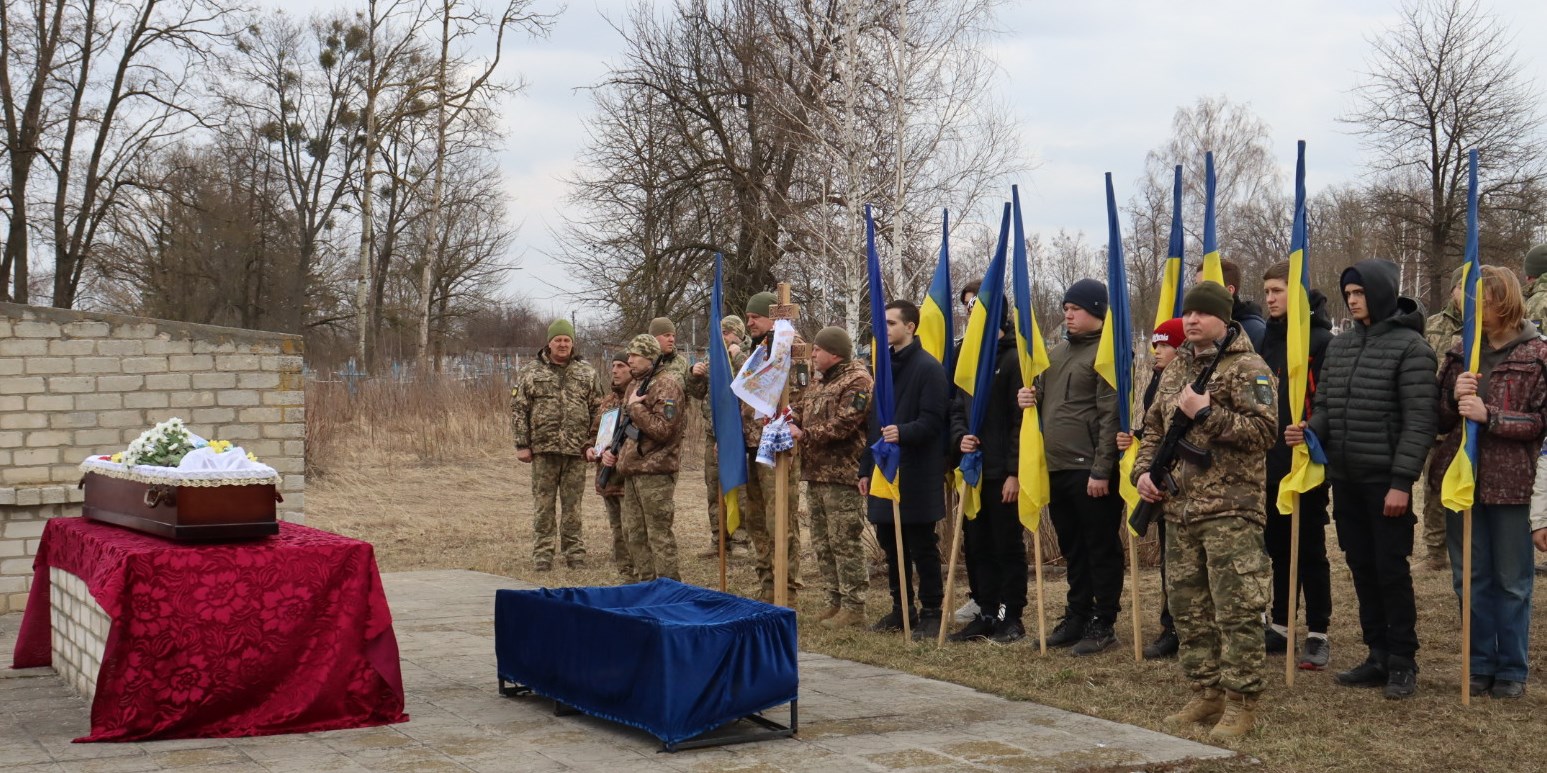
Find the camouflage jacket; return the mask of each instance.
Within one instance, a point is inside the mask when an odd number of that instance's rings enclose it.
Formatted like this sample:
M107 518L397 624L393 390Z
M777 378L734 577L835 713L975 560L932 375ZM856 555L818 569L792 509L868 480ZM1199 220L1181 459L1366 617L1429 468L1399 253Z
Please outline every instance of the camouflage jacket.
M699 402L701 413L704 419L704 429L705 437L712 440L714 433L710 402L708 398L709 378L707 374L701 377L693 375L689 369L684 380L685 389L688 396ZM744 339L738 343L734 353L728 353L733 378L747 359L751 343Z
M684 422L685 396L681 381L669 371L661 371L652 379L643 399L624 409L637 432L630 433L638 436L625 438L617 464L617 471L624 476L650 474L673 474L678 471L680 450ZM632 381L625 389L625 395L631 395L639 387Z
M802 479L815 482L846 484L855 483L861 455L866 445L868 408L873 386L873 378L862 364L851 359L840 362L825 372L822 379L806 389L801 402L791 407L794 421L805 433L799 443Z
M657 367L659 372L668 372L674 374L680 382L685 385L690 374L688 360L678 352L674 351L669 354L664 354L659 358Z
M1527 284L1524 289L1525 299L1525 318L1535 324L1540 330L1547 330L1547 305L1547 277L1539 277Z
M1461 312L1448 302L1443 311L1427 318L1425 322L1424 336L1431 348L1436 352L1439 359L1439 373L1444 371L1443 355L1459 343L1462 330Z
M530 449L535 453L551 453L580 456L595 437L590 432L593 415L602 395L594 366L575 355L564 366L551 363L546 347L537 357L521 368L511 393L511 423L516 449Z
M795 359L792 363L787 389L788 403L793 406L799 402L809 384L810 360ZM757 448L761 439L765 420L757 416L756 411L742 400L741 405L744 439L748 450ZM752 346L763 347L772 347L772 332L764 336L760 342L754 342ZM800 347L806 342L797 334L794 340L796 347ZM752 354L750 346L742 348L745 355L742 362ZM740 364L733 369L739 372Z
M600 423L604 414L622 405L628 384L618 387L614 387L602 398L592 420L591 437L595 438L596 433L600 428ZM595 486L596 493L603 496L620 496L625 492L621 476L613 476L605 489L599 485Z
M1249 339L1243 332L1234 339L1208 384L1211 410L1202 422L1195 424L1183 439L1197 448L1207 449L1211 460L1206 466L1182 458L1171 472L1179 490L1163 503L1166 520L1183 523L1222 517L1239 517L1264 525L1265 454L1274 444L1277 426L1277 386L1266 363L1253 350ZM1196 350L1190 341L1182 345L1175 360L1163 371L1155 399L1145 415L1143 438L1133 474L1135 481L1147 471L1173 417L1181 392L1193 382L1216 353L1216 346Z

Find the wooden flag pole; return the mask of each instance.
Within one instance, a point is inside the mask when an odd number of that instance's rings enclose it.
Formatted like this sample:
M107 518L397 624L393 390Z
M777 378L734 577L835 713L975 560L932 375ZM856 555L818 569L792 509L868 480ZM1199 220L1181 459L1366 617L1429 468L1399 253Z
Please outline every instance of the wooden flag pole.
M778 606L791 607L789 595L789 552L788 548L789 528L789 486L788 481L791 464L791 451L781 451L776 454L775 479L775 513L773 535L773 603ZM778 283L777 288L778 305L770 311L770 319L795 321L799 315L799 309L791 303L791 295L788 283ZM782 415L789 405L790 384L788 379L794 376L793 367L781 393L777 414Z
M1288 575L1287 605L1286 662L1285 671L1286 685L1290 687L1294 685L1298 663L1295 652L1298 592L1299 542L1301 523L1301 495L1296 492L1293 496L1293 505L1291 515L1291 531L1290 535L1291 547ZM1269 507L1274 507L1274 503L1269 503Z
M962 537L965 493L965 483L963 483L963 490L958 499L954 514L954 522L944 595L948 606L953 598L954 582ZM944 618L944 609L942 609L942 620L937 637L937 646L944 646L947 628Z
M718 498L719 524L718 555L719 563L719 590L723 593L727 592L727 536L728 516L725 496L723 492ZM720 488L717 481L715 487Z
M1033 531L1033 541L1038 628L1040 655L1047 655L1043 567L1042 550L1042 543L1040 537L1041 520L1039 517L1038 529Z
M892 504L895 542L897 558L896 570L898 575L899 593L902 615L902 623L905 640L911 639L911 622L912 608L909 601L910 588L907 579L906 567L908 559L904 551L904 543L900 513L900 501L893 499Z
M1142 631L1139 586L1139 573L1137 543L1139 538L1130 533L1127 540L1131 575L1131 605L1133 650L1136 664L1143 661L1143 648L1141 636ZM1125 507L1124 523L1120 528L1127 528L1126 524L1127 520Z
M1472 570L1473 510L1469 506L1463 512L1462 579L1461 641L1461 701L1463 706L1470 706L1470 690L1471 670L1470 666L1471 644L1470 639L1472 624L1471 616L1472 608Z

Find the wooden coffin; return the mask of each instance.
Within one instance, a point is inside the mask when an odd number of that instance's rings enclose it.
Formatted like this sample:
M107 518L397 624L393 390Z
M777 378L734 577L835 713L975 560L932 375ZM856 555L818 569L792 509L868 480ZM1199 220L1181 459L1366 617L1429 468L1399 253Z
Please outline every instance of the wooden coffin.
M281 500L274 485L183 486L145 483L86 472L83 479L84 494L83 517L175 540L190 541L236 540L258 538L277 534L276 502Z

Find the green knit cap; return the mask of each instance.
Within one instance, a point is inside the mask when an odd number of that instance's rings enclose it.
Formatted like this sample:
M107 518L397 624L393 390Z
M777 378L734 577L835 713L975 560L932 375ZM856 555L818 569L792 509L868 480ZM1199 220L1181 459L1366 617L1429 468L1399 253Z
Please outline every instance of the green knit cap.
M827 352L844 359L851 359L853 350L852 341L846 329L838 326L829 326L819 330L814 339L814 344Z
M1547 274L1547 244L1540 244L1529 250L1525 258L1523 269L1525 274L1528 279L1536 278Z
M653 336L668 335L674 335L676 332L674 324L669 318L663 316L652 319L649 324L648 329L649 334Z
M1214 281L1201 281L1194 285L1185 295L1183 305L1183 313L1197 311L1215 316L1230 324L1232 320L1232 312L1234 301L1228 289Z
M575 334L575 329L572 323L566 319L561 318L552 322L548 327L547 334L549 341L559 336L566 336L573 338Z
M777 297L774 293L765 291L755 294L749 299L745 310L748 315L754 314L765 317L770 316L772 306L777 303Z

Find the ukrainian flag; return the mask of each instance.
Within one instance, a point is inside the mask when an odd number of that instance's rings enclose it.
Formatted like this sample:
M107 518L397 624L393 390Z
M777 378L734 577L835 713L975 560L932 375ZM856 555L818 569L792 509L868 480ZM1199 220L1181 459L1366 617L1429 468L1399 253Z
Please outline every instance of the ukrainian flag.
M1205 182L1206 194L1203 245L1204 254L1203 265L1203 280L1225 285L1216 233L1216 180L1213 151L1207 151L1206 156L1206 177Z
M1173 318L1181 317L1184 297L1184 234L1182 224L1182 165L1177 165L1174 169L1173 198L1173 211L1170 229L1168 251L1164 265L1159 301L1156 312L1154 328Z
M1480 355L1482 347L1482 329L1480 313L1484 300L1483 284L1478 252L1477 150L1469 151L1468 207L1465 261L1462 343L1463 355L1469 373L1480 373ZM1460 512L1474 507L1478 436L1481 429L1480 423L1468 420L1464 423L1461 447L1446 472L1441 487L1442 504L1448 509Z
M977 299L969 315L967 331L963 339L961 356L953 375L954 382L972 399L968 424L968 435L980 435L988 406L987 397L996 367L998 338L1005 307L1004 286L1005 262L1009 237L1010 207L1007 203L1004 210L998 243L982 282ZM982 448L962 456L958 466L958 477L963 488L962 513L971 520L981 510Z
M1029 386L1049 365L1048 354L1032 309L1027 250L1017 187L1011 186L1014 216L1014 246L1011 270L1012 277L1014 324L1019 361L1023 383ZM1024 410L1019 442L1018 480L1020 485L1018 512L1021 523L1033 533L1039 529L1041 510L1050 501L1050 486L1044 440L1038 410L1035 406Z
M1120 227L1111 174L1105 176L1109 232L1107 271L1108 308L1093 368L1116 390L1120 432L1132 433L1133 363L1132 328ZM1125 515L1139 504L1140 498L1136 485L1131 482L1131 475L1137 458L1139 443L1134 441L1120 458L1118 473L1118 490L1126 505ZM1113 438L1098 438L1098 443L1115 442ZM1130 525L1130 532L1137 535Z
M936 358L944 366L946 373L953 373L953 342L954 337L949 257L949 213L947 209L942 215L942 238L938 262L930 285L920 311L920 323L918 334L922 348Z
M887 343L884 287L881 278L879 260L875 244L875 228L870 205L865 206L868 281L872 318L872 357L874 364L873 404L879 427L885 427L894 424L895 403L888 341ZM869 492L871 496L900 501L897 479L900 462L900 450L897 444L878 439L871 447L874 465Z
M722 254L716 253L715 258L715 276L708 319L708 341L721 343L708 345L709 373L709 395L712 426L716 442L720 489L726 510L726 535L733 534L740 524L739 505L735 490L747 483L748 473L739 401L730 388L734 375L720 326L723 310Z
M1287 372L1291 421L1298 425L1304 418L1310 374L1311 309L1309 297L1310 287L1307 242L1305 168L1305 141L1299 141L1296 171L1294 217L1290 249L1287 326ZM1307 434L1305 443L1293 446L1291 469L1281 482L1277 505L1280 514L1292 514L1296 496L1314 490L1325 481L1324 456L1315 435Z

